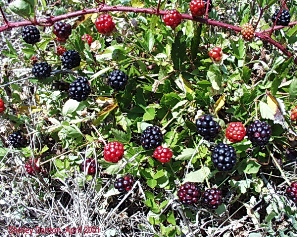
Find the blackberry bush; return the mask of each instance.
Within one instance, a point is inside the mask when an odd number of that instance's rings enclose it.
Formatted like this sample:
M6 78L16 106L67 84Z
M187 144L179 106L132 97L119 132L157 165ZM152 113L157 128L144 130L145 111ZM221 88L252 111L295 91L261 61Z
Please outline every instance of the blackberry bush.
M39 79L43 79L49 77L50 77L51 73L52 70L50 65L46 62L39 62L41 63L36 63L34 64L32 69L32 73L35 77Z
M216 145L213 150L212 153L211 158L212 156L212 162L213 162L215 167L220 171L227 171L232 169L236 163L236 154L235 150L232 146L225 144L221 143L217 145Z
M162 144L163 140L163 136L161 130L158 126L148 126L143 132L141 136L141 143L143 148L147 150L156 148Z
M119 91L124 89L127 84L128 80L128 76L123 72L119 70L113 70L115 71L111 72L108 78L108 84L115 90Z
M124 154L124 147L122 143L115 141L107 144L104 148L104 153L103 151L104 157L104 159L109 162L116 163L120 160L121 160Z
M71 35L72 29L71 25L67 23L63 22L56 22L53 27L53 32L57 37L59 41L66 41L69 37Z
M219 133L221 129L220 125L215 121L214 121L212 116L210 115L203 115L203 116L196 120L196 125L199 136L200 134L204 139L212 141Z
M27 141L23 136L21 131L17 131L13 133L8 136L7 143L13 147L16 148L21 148L26 146L27 145Z
M78 77L75 81L70 84L69 89L69 97L80 102L81 101L86 100L91 92L91 89L87 78L83 77Z
M31 25L23 27L22 33L22 37L25 42L29 44L34 44L40 41L40 31L34 26Z
M179 198L179 199L183 204L187 204L189 205L197 203L199 200L200 195L200 191L195 183L189 182L187 182L180 186L180 187L177 194Z
M291 19L289 11L285 9L284 8L280 14L280 9L279 9L272 15L272 19L271 17L273 24L276 20L276 25L288 26L290 22L290 17Z
M271 131L271 126L264 121L262 121L256 120L248 126L247 130L247 134L248 138L252 143L255 146L259 146L261 147L267 145L271 136L272 130Z
M116 180L114 184L114 187L120 192L127 192L131 190L134 184L134 180L132 176L130 175L124 175L126 176L116 179Z
M212 189L207 189L202 195L202 204L209 208L213 209L217 209L220 204L221 206L222 202L222 192L219 190L215 188L210 188Z
M81 58L78 52L74 50L69 50L64 53L63 54L61 58L63 67L69 69L75 68L76 67L80 65L81 59Z

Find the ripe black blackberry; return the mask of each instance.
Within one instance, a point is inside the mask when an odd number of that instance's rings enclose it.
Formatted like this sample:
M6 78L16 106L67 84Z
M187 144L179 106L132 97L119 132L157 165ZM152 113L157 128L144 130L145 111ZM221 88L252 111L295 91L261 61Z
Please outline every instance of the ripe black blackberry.
M213 150L212 153L212 162L213 162L215 167L220 171L225 171L232 170L232 169L236 163L236 154L235 149L231 146L223 143L219 143L221 144L216 145Z
M27 145L27 141L23 136L21 131L17 131L13 133L8 136L7 143L15 148L21 148L26 146Z
M281 13L279 15L280 10L279 9L272 15L272 19L271 17L273 24L276 20L276 26L277 25L288 26L288 25L290 21L290 14L288 10L284 9L283 9ZM277 22L276 19L277 17L278 17Z
M108 84L115 90L119 91L124 89L128 81L128 76L123 72L119 70L113 70L115 71L111 72L108 78Z
M203 204L208 207L212 209L217 209L220 204L221 206L222 202L222 192L219 190L215 188L210 188L212 189L207 189L202 195L202 204Z
M53 27L53 32L58 38L58 40L63 41L67 40L68 38L71 34L72 28L71 30L71 25L67 23L63 22L56 22Z
M203 115L203 116L196 120L196 125L198 133L199 134L207 140L212 140L217 136L221 129L220 125L215 121L214 121L212 116L207 114L208 115Z
M34 44L40 41L40 32L35 26L29 25L31 26L27 26L23 27L22 33L22 37L25 42L29 44Z
M256 120L248 126L247 130L247 134L248 138L252 143L255 146L260 146L260 147L264 146L268 143L271 136L272 131L271 130L271 126L264 121L262 121Z
M200 191L195 183L189 182L187 182L180 186L180 187L177 194L179 198L180 201L184 204L194 204L198 202L200 195Z
M32 73L36 78L41 79L45 78L50 76L51 72L51 66L46 62L39 62L41 63L36 63L34 64L32 69Z
M61 58L63 67L69 69L71 69L80 65L81 59L81 58L78 52L74 50L69 50L64 53L63 54Z
M134 182L134 180L132 176L130 175L124 175L126 176L116 179L116 180L114 184L114 186L119 192L123 192L131 190L133 186Z
M141 136L141 143L144 149L148 150L150 149L154 149L162 144L163 138L163 136L161 130L158 126L148 126L143 132Z
M86 100L91 92L91 89L88 81L87 78L83 77L78 77L75 81L70 84L69 91L69 96L70 98L75 100L80 101Z

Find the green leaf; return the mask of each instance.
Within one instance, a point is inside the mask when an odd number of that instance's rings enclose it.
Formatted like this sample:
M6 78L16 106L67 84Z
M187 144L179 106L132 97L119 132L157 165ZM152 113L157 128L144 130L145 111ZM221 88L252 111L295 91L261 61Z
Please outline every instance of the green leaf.
M77 101L72 99L69 99L64 105L62 109L62 113L64 116L68 114L71 114L76 111L79 106L80 102Z
M128 143L130 141L131 137L131 131L130 133L126 133L122 131L112 128L111 127L111 131L114 136L116 140L122 143Z
M149 179L151 180L147 180L147 185L151 188L155 188L157 185L157 181L154 179Z
M34 12L34 0L15 0L9 4L9 9L16 14L22 17L26 18L30 18L30 17Z
M170 211L167 218L168 223L173 224L171 225L176 225L176 220L175 219L174 212L172 211Z
M174 69L179 70L181 70L186 60L186 43L184 39L183 38L183 32L181 31L179 31L176 36L175 39L174 43L172 44L171 57L171 58L173 62Z
M153 34L152 30L148 30L145 35L145 40L147 44L147 48L149 52L151 52L154 46L155 42L154 33Z
M294 78L290 84L290 85L289 89L290 101L292 101L297 98L297 78Z
M261 116L263 119L267 119L274 120L274 113L270 107L269 108L268 104L261 101L260 100L259 105Z
M193 155L195 153L195 149L193 148L187 148L183 150L181 154L176 157L175 156L175 160L190 160L190 159Z
M188 182L192 182L203 183L206 178L207 180L207 178L210 174L211 173L209 168L207 167L202 167L202 168L196 171L191 172L187 174L186 175L184 181L183 179L183 183Z
M212 85L212 88L215 90L220 90L221 87L222 77L221 71L220 71L218 66L212 65L211 65L207 73L207 77L210 81Z
M143 116L143 121L147 121L154 120L156 113L155 108L147 108L145 111L145 112Z
M254 174L258 173L258 172L261 167L261 165L255 161L253 160L248 160L246 166L244 170L244 173L249 174Z
M111 165L104 171L108 174L114 175L112 174L117 174L120 168L121 164L121 162L119 162L119 163Z

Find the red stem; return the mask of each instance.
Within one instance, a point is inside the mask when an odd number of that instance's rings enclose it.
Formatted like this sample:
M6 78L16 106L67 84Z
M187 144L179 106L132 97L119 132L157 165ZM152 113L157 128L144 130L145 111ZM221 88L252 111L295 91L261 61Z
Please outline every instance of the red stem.
M52 26L56 22L64 20L70 18L77 17L83 15L102 12L110 12L114 11L121 12L129 12L150 14L159 15L164 15L167 11L163 10L156 11L156 9L144 8L139 8L120 6L110 6L102 5L98 7L100 8L87 9L69 13L57 16L37 19L34 23L35 25L46 26ZM188 14L182 14L182 19L195 21L210 25L228 29L232 30L236 32L241 32L241 27L239 27L225 23L209 19L203 18L194 18ZM256 36L264 41L268 42L276 47L289 57L294 55L290 52L283 46L279 43L275 41L265 33L272 31L269 29L264 31L255 33ZM32 25L32 21L24 20L26 21L14 22L7 22L5 26L0 26L0 32L10 29L14 28L28 25ZM283 26L275 26L273 29L275 30L283 28ZM296 25L297 22L293 22L288 25ZM297 58L293 61L297 64Z

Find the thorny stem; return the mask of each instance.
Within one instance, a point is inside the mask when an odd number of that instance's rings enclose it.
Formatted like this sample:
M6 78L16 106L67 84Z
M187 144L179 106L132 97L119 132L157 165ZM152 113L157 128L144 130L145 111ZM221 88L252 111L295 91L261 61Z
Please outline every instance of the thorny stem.
M112 11L121 12L125 12L142 13L154 15L163 15L167 12L163 10L156 11L156 9L144 8L139 8L120 6L114 6L100 5L98 8L86 9L65 14L57 16L53 16L42 18L36 19L35 25L46 26L52 26L55 22L88 14L103 12L114 12ZM190 20L202 23L209 25L216 26L232 30L236 32L240 32L242 28L222 22L217 21L205 18L194 18L188 14L182 14L182 19L186 20ZM270 30L266 30L261 32L256 32L255 35L262 40L267 42L273 45L283 52L286 56L291 57L294 55L289 51L281 44L273 40L267 32L274 31L278 29L284 28L284 26L273 26ZM14 28L33 24L32 22L27 20L16 22L8 22L4 16L5 25L0 26L0 32ZM288 25L290 26L297 25L297 22L293 22ZM297 59L294 59L295 64L297 64ZM3 13L1 7L0 9L3 16ZM206 7L208 8L209 3ZM205 15L208 16L208 14Z

